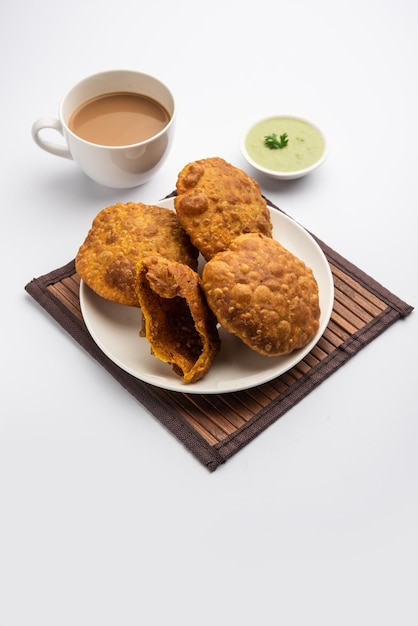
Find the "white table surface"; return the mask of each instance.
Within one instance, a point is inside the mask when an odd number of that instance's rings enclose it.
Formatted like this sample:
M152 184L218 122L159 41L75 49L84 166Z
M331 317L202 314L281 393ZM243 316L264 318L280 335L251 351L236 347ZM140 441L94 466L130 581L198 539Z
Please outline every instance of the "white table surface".
M173 189L179 170L191 160L217 155L248 171L239 149L240 136L256 119L272 113L291 113L309 117L324 129L330 141L329 159L316 173L299 181L282 183L259 179L262 191L281 208L408 303L417 305L418 114L418 4L413 0L222 1L201 4L187 0L57 2L18 0L3 4L0 23L2 179L1 218L1 285L0 550L0 623L4 626L205 625L417 625L417 592L418 530L418 441L417 312L394 325L244 449L211 474L95 362L23 291L27 281L71 261L98 211L117 201L155 202ZM178 107L176 142L165 165L152 181L134 190L120 191L99 187L84 177L72 162L42 152L31 140L31 124L37 117L56 115L61 97L70 86L86 75L110 68L133 68L154 74L172 87Z

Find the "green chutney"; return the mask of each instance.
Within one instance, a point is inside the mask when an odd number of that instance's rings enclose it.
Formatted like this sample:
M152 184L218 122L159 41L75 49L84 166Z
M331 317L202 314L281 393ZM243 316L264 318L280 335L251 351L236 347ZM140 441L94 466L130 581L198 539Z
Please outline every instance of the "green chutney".
M324 140L320 132L310 124L302 119L290 117L273 117L260 122L250 129L245 140L245 147L251 159L263 168L280 172L293 172L305 169L316 163L323 155L325 147ZM276 133L278 140L285 132L289 140L285 147L272 149L265 145L265 137Z

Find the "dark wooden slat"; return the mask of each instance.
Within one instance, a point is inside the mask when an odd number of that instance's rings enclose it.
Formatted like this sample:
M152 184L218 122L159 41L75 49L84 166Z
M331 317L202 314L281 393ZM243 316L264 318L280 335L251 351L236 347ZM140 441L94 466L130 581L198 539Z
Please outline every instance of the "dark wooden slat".
M336 294L339 291L348 295L351 301L360 303L374 316L378 315L381 312L387 307L386 303L381 300L341 270L332 265L331 266Z
M82 316L78 296L75 295L72 290L69 289L67 285L62 282L58 282L48 287L48 290L64 304L78 319L82 320Z

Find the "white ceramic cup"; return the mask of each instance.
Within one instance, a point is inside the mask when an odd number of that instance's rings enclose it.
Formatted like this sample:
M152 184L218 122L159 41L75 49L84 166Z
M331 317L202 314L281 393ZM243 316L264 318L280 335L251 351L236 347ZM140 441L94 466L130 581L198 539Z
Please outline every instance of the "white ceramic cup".
M175 121L175 103L172 93L161 81L149 75L135 71L125 70L112 70L89 76L71 88L62 100L59 109L59 119L51 117L38 119L32 126L32 137L39 147L52 154L74 160L85 174L100 185L116 188L129 188L138 186L148 181L165 161L173 142ZM90 99L100 95L115 92L131 92L146 96L157 101L166 109L170 116L169 122L159 133L148 139L132 145L116 146L105 146L92 143L81 138L69 129L68 124L71 115L77 107ZM55 129L65 138L65 144L54 143L42 137L43 129Z

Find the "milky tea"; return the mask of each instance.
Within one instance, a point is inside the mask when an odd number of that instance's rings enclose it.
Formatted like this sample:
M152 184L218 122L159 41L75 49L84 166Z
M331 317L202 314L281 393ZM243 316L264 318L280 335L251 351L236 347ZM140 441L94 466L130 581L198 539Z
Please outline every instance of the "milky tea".
M170 122L170 115L162 105L155 100L144 95L128 92L118 92L100 95L85 102L75 109L69 120L68 125L71 131L79 137L91 143L108 146L119 146L130 145L142 142L158 134Z

